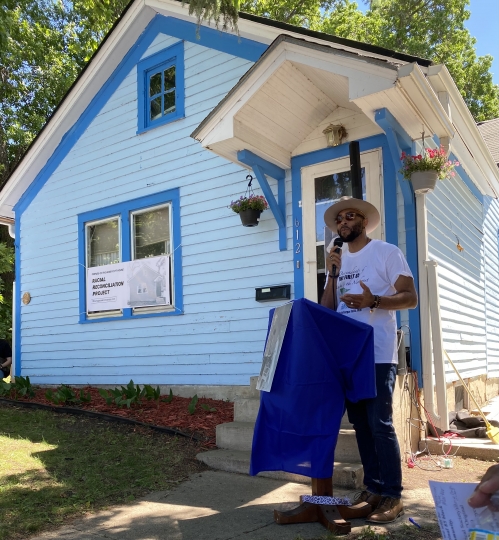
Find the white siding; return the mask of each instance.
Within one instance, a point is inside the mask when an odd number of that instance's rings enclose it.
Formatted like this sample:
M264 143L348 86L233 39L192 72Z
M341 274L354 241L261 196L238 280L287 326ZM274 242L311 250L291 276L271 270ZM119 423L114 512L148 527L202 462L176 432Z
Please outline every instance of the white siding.
M462 180L457 175L453 178L439 181L434 192L427 197L429 258L438 261L440 307L444 346L463 377L472 377L486 373L487 357L485 329L485 309L484 300L485 278L484 274L483 208L481 203L471 192ZM457 380L457 376L448 364L446 371L447 382ZM465 250L461 251L457 248L458 241Z
M484 235L485 257L485 275L486 323L487 353L487 373L488 377L499 377L499 248L498 240L499 228L499 202L489 197L484 197Z
M230 201L245 192L247 172L203 149L189 135L250 67L250 62L185 41L185 102L186 118L137 136L136 69L132 69L24 213L21 222L21 291L30 291L33 301L21 310L22 375L30 375L34 383L103 384L126 383L132 378L137 383L172 384L248 384L249 376L259 373L270 305L254 302L255 286L293 282L292 250L279 252L277 224L270 211L265 211L257 229L242 228L238 216L226 208ZM78 241L77 214L176 187L180 189L184 315L79 324ZM174 44L176 39L160 35L148 49L146 56ZM287 182L287 216L290 224L291 204L290 183Z

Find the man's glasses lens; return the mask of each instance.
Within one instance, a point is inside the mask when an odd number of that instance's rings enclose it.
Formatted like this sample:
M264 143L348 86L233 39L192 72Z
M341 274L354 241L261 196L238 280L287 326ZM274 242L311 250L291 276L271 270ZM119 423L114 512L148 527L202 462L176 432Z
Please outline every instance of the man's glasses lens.
M347 212L344 216L341 214L338 215L336 219L336 222L337 224L341 223L345 218L346 220L347 221L351 221L355 219L358 214L355 212Z

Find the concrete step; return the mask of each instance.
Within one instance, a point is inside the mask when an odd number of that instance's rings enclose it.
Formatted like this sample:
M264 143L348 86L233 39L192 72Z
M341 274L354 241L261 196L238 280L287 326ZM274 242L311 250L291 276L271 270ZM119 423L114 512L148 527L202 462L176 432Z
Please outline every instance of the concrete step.
M234 450L224 450L220 449L201 453L196 456L198 460L203 462L214 469L244 474L249 474L250 455L250 451ZM347 463L335 462L333 472L333 486L341 487L349 489L361 489L363 484L363 469L361 463ZM279 471L260 472L258 476L298 483L310 484L310 478L305 476Z
M251 398L252 397L256 399L260 399L260 391L256 389L256 385L258 380L258 376L253 376L251 377L250 378L250 393L249 397Z
M216 426L216 443L218 448L230 450L243 450L247 451L251 450L254 428L254 423L250 422L245 422L235 421L229 423L221 424Z
M499 446L495 444L488 438L475 438L449 439L441 438L440 442L437 438L430 437L419 442L419 450L424 451L427 447L431 454L440 455L444 455L446 451L451 455L453 455L487 461L496 461L499 451ZM452 445L449 452L449 441ZM444 440L446 444L442 444Z
M254 423L237 421L229 423L221 424L216 427L216 443L218 448L229 450L251 451L254 428ZM354 431L350 429L340 429L335 454L335 460L342 462L351 463L360 462L360 458Z
M250 422L254 423L256 420L260 403L260 399L251 398L249 399L239 399L235 400L234 405L234 420L242 422Z
M234 420L242 422L255 422L258 414L260 403L260 398L258 390L257 392L257 397L246 398L242 398L234 400ZM352 429L352 425L349 421L346 412L342 418L340 429Z

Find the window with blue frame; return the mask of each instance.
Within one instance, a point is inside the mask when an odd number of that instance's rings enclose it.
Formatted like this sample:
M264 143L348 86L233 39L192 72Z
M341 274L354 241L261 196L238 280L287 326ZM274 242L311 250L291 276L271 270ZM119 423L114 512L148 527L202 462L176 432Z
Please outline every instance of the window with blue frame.
M80 322L96 322L119 318L133 318L137 317L180 314L183 310L182 292L179 206L179 197L178 188L84 213L78 216L79 230L80 286ZM163 256L166 255L169 262L169 283L159 280L157 275L136 274L133 285L134 297L130 308L96 311L91 311L87 308L86 293L86 269L88 268ZM168 305L151 305L160 298L165 296L165 287L168 292L167 297L171 299Z
M154 128L184 117L184 50L183 41L146 58L138 63L137 67L138 85L138 133Z

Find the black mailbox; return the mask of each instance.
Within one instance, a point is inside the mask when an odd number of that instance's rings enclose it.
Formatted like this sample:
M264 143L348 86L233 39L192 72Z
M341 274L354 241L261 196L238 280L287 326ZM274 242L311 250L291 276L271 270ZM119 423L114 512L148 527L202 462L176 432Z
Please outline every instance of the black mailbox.
M291 287L288 283L287 285L279 285L264 287L256 288L256 301L263 302L267 301L284 300L290 300L290 291Z

